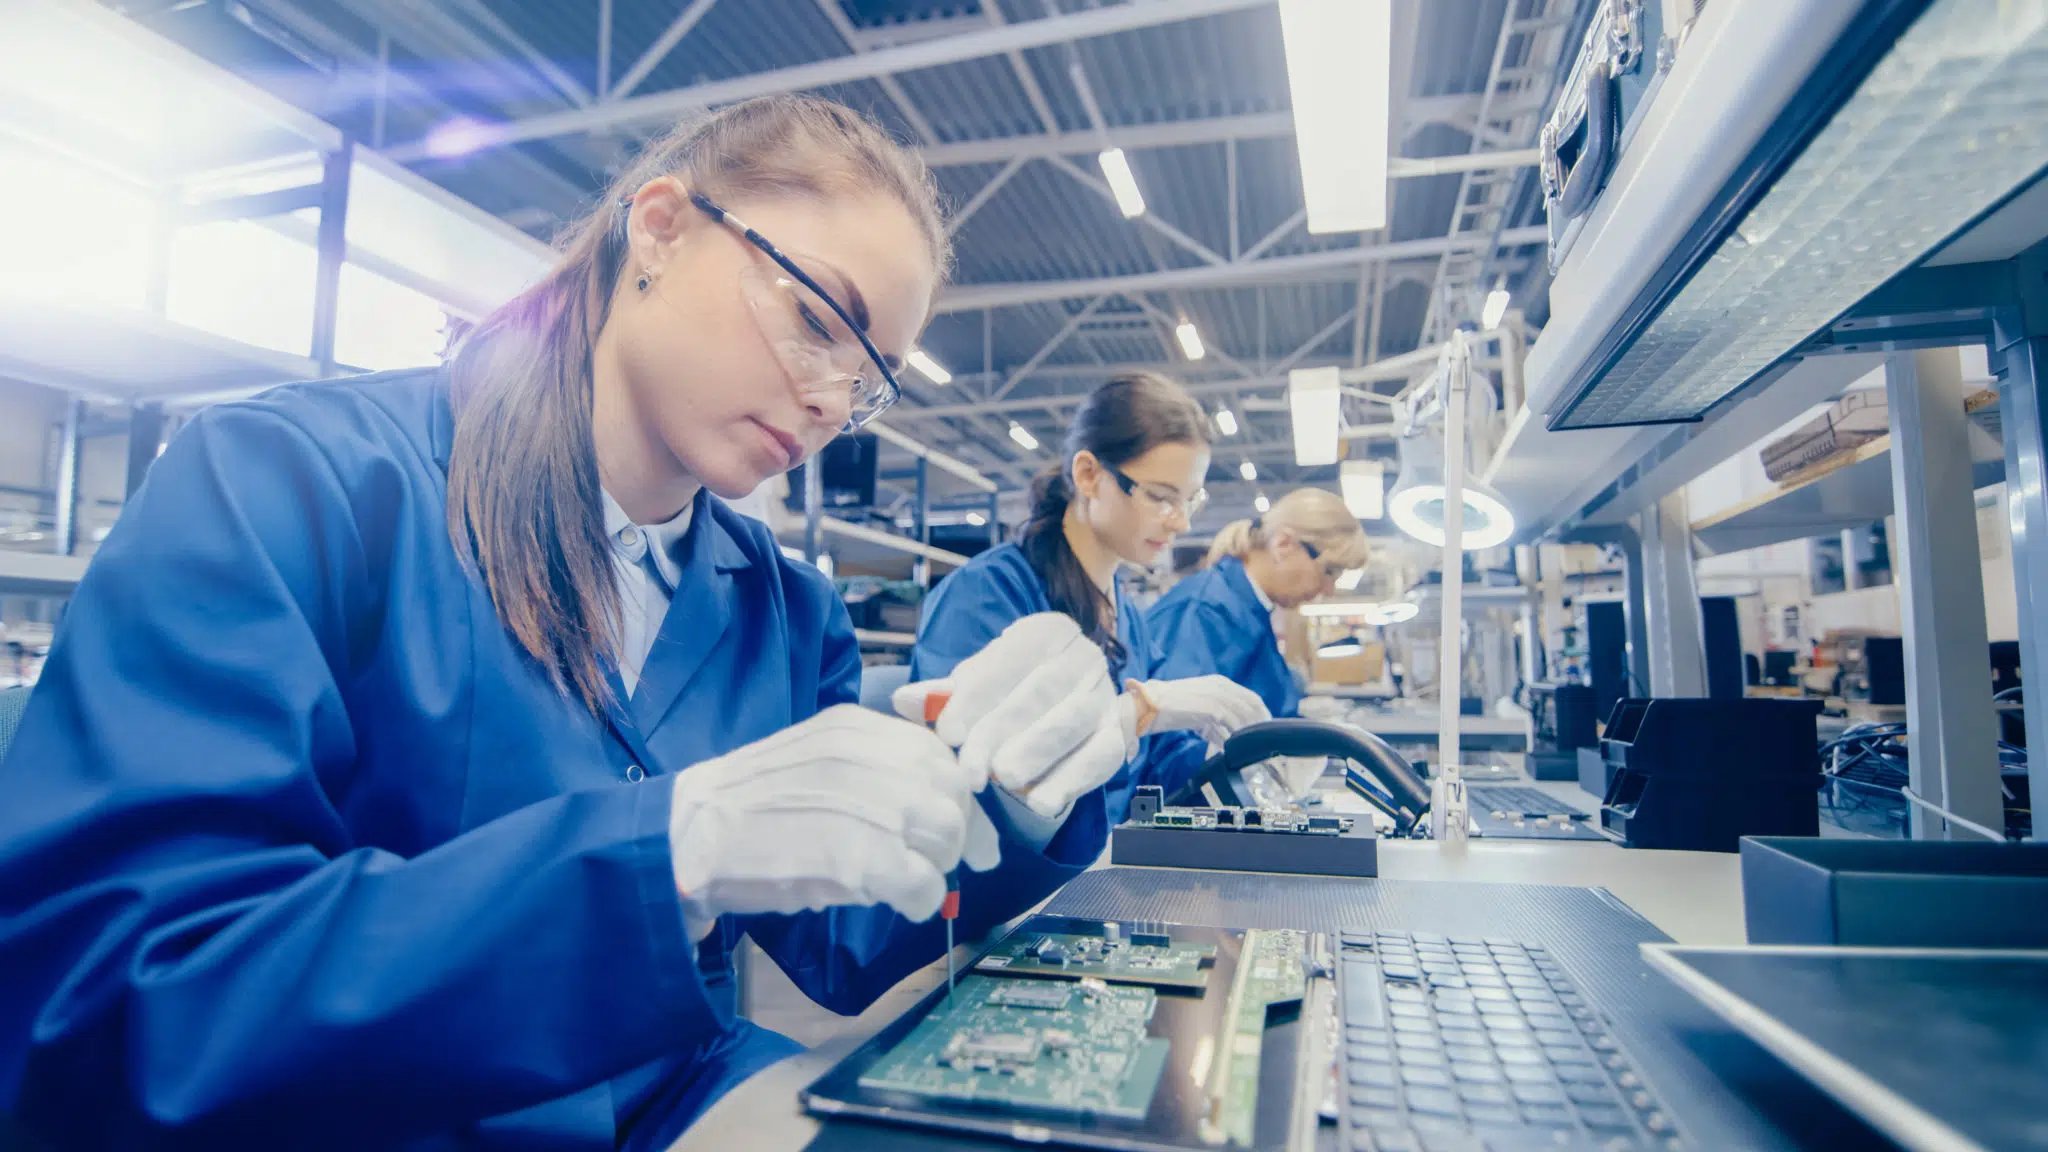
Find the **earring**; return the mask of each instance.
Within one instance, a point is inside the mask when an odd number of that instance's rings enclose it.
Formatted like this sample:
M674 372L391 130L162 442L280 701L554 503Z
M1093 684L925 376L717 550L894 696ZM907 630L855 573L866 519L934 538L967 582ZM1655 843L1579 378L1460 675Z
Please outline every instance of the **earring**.
M643 293L649 290L654 278L651 270L643 269L636 282L636 286L637 290Z

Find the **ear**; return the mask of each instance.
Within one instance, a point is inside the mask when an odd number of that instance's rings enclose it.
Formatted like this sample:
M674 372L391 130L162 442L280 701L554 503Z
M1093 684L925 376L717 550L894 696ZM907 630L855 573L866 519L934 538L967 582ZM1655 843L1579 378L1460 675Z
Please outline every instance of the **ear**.
M1276 559L1294 545L1298 538L1291 530L1283 527L1276 527L1269 533L1268 546Z
M1106 475L1099 459L1086 449L1076 453L1069 467L1069 476L1076 494L1095 499L1101 498L1097 488Z
M658 274L670 261L685 237L706 220L690 201L688 190L678 177L664 176L647 181L633 194L629 230L633 269L650 269Z

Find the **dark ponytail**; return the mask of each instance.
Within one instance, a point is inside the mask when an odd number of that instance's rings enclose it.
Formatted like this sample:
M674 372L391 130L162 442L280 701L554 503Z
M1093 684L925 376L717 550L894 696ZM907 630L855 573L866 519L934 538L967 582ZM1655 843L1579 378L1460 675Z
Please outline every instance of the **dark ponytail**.
M1032 483L1030 513L1019 533L1019 546L1045 586L1052 609L1073 617L1086 635L1103 649L1116 676L1129 655L1115 634L1112 602L1089 577L1066 539L1063 521L1075 495L1071 475L1074 457L1084 449L1109 466L1119 468L1156 447L1168 443L1208 444L1207 421L1202 409L1175 382L1154 373L1133 373L1113 378L1089 394L1075 414L1064 441L1061 462L1041 472Z

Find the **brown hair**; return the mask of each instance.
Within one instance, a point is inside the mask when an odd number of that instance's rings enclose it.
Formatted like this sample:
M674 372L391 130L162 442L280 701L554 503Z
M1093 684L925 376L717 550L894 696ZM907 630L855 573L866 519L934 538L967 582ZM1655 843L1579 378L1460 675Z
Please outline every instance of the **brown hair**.
M607 188L592 211L562 234L559 261L542 280L484 318L462 340L449 362L455 433L449 468L448 528L457 553L479 570L502 624L563 690L599 714L611 696L604 664L616 660L621 607L603 527L601 492L592 431L592 349L628 264L627 199L649 180L676 174L693 190L716 198L785 197L819 198L884 191L910 211L924 234L942 280L951 256L934 181L922 161L863 115L821 98L786 94L739 104L679 125L651 145Z
M1127 657L1111 623L1111 605L1080 564L1064 534L1064 517L1074 495L1071 474L1074 457L1084 449L1109 467L1120 467L1160 445L1169 443L1208 444L1207 422L1201 409L1177 383L1154 373L1140 372L1114 377L1090 393L1077 411L1064 439L1061 462L1041 472L1033 481L1031 513L1020 531L1019 543L1033 569L1046 586L1051 607L1074 618L1084 632L1104 650L1114 670Z
M1204 563L1210 566L1226 555L1244 560L1254 548L1264 545L1272 529L1284 529L1312 543L1329 561L1341 563L1346 569L1365 567L1369 548L1361 525L1340 497L1324 489L1303 486L1285 494L1273 504L1270 511L1255 519L1233 521L1216 534Z

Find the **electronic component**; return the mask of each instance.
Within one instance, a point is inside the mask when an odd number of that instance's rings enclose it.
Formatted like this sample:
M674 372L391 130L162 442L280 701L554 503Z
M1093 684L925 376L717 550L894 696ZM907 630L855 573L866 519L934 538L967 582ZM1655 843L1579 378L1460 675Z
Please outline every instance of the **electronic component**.
M1110 985L1097 981L1057 985L969 975L886 1057L859 1078L860 1087L1072 1115L1143 1119L1160 1082L1170 1049L1168 1040L1147 1035L1158 997L1152 989ZM1054 1008L1042 993L1057 989L1067 1002Z
M1303 956L1309 933L1289 930L1251 930L1246 932L1215 1050L1216 1054L1205 1090L1209 1106L1203 1121L1203 1136L1219 1144L1228 1141L1244 1146L1252 1143L1265 1032L1269 1008L1302 1000L1307 977Z
M1141 786L1136 789L1127 817L1127 824L1144 827L1328 835L1340 835L1349 831L1353 823L1350 817L1326 816L1311 817L1299 809L1275 805L1259 807L1185 807L1164 805L1163 788L1156 786Z
M1216 953L1213 944L1176 944L1168 934L1150 931L1132 931L1128 943L1103 936L1062 933L1032 933L1006 940L977 962L977 970L1012 975L1093 977L1106 982L1193 989L1203 988Z
M989 1004L1049 1010L1064 1010L1074 996L1074 986L1070 984L1019 980L1004 982L990 993Z

